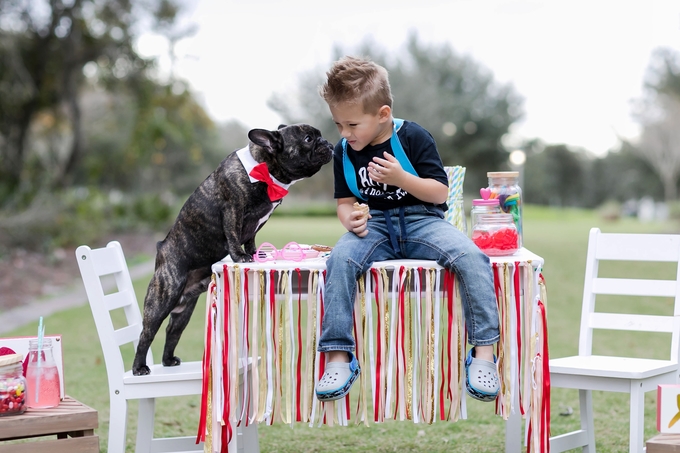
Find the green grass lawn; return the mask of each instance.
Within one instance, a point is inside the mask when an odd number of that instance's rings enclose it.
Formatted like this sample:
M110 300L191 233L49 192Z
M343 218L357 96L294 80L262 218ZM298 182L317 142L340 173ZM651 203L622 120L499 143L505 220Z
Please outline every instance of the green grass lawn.
M438 422L430 426L394 422L342 428L309 428L301 423L293 427L280 425L260 427L261 452L498 452L504 449L504 422L494 414L493 406L468 399L468 419L454 423ZM524 214L524 241L527 248L545 259L544 275L547 283L550 355L556 357L576 353L586 249L589 228L597 226L606 232L677 232L680 228L672 223L641 224L631 218L611 223L603 221L592 211L527 207ZM100 345L89 307L86 305L49 316L45 321L47 334L63 334L66 393L99 411L101 451L105 452L109 417L106 372ZM335 218L273 217L258 236L258 242L268 241L280 246L292 240L300 242L333 245L344 230ZM628 395L595 391L596 435L598 452L619 452L627 449L628 431ZM156 435L195 435L200 402L198 396L162 400L157 403ZM554 389L551 420L554 433L562 433L579 427L577 392ZM201 360L203 350L204 298L201 298L195 314L178 347L177 354L184 360ZM662 356L666 354L663 339L641 337L625 340L633 353L643 354L651 349ZM656 435L655 424L656 399L654 392L649 392L646 401L646 439ZM128 422L128 451L133 451L136 422L136 404L131 404L131 416ZM12 331L8 336L35 335L37 323ZM164 331L160 331L152 347L156 359L160 358L164 339ZM606 336L597 337L598 345L606 351L620 341ZM136 282L139 302L143 300L148 282L147 277ZM126 366L131 364L133 353L131 346L125 353ZM645 303L641 311L666 309ZM572 416L561 416L569 406L575 410ZM116 319L122 319L122 313L115 313Z

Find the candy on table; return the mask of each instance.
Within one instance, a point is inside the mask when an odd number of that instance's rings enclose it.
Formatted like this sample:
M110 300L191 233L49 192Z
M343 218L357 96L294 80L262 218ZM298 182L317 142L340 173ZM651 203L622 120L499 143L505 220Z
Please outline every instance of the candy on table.
M507 193L508 188L505 185L501 191L494 191L490 188L481 189L480 192L484 198L485 193L488 193L488 197L492 199L497 197L499 200L499 204L503 212L512 214L514 222L517 226L518 230L521 230L520 213L520 206L521 200L518 192L514 191ZM486 191L483 194L482 191Z
M26 392L25 381L21 371L17 371L6 374L3 372L0 376L0 416L19 414L23 413L26 408ZM0 356L11 356L13 358L7 357L10 361L8 366L12 366L13 363L19 364L21 361L21 355L15 354L13 350L9 348L4 347L0 349Z
M511 255L517 251L518 247L518 232L513 228L502 228L493 232L485 231L475 231L471 239L483 252L489 256L500 256Z
M14 380L6 380L0 381L0 416L21 413L25 410L25 385L21 380L16 379Z

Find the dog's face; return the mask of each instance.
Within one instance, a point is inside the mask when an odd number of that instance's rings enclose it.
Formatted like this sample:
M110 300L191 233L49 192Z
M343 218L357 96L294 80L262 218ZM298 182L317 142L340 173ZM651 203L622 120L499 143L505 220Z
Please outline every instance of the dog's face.
M261 129L252 129L247 136L256 147L251 147L251 151L256 160L267 163L270 173L281 182L286 183L310 177L317 173L323 166L331 161L333 152L333 145L323 138L319 130L307 124L297 124L299 125L280 126L278 130L272 131Z

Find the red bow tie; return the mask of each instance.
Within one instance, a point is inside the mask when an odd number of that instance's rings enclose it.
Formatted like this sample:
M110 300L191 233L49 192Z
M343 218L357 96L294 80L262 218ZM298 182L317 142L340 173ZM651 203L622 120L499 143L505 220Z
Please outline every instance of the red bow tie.
M267 191L269 197L271 201L281 200L289 192L286 189L276 184L272 179L269 173L268 169L267 164L263 162L255 166L250 172L250 176L262 182L266 183L268 187Z

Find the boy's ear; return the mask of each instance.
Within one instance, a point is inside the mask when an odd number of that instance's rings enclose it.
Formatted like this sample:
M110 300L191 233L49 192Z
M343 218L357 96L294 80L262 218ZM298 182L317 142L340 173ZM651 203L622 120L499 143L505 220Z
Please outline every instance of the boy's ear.
M391 121L392 117L391 107L387 105L383 105L379 110L378 114L379 116L379 122L384 123L382 122Z

